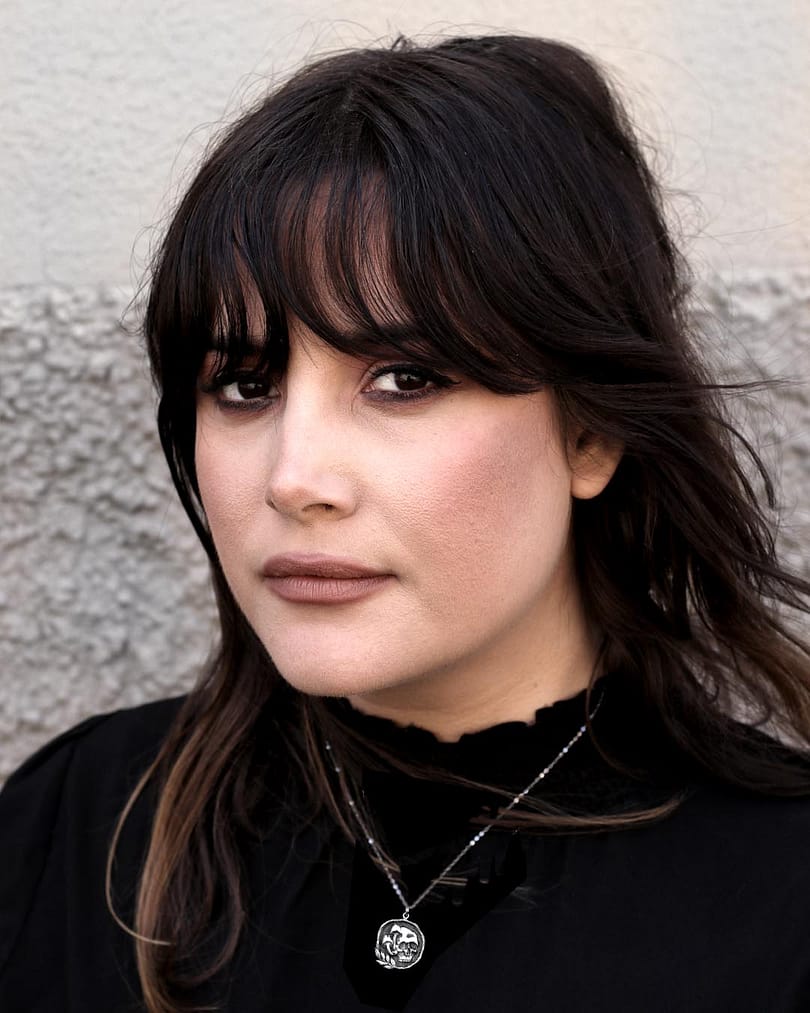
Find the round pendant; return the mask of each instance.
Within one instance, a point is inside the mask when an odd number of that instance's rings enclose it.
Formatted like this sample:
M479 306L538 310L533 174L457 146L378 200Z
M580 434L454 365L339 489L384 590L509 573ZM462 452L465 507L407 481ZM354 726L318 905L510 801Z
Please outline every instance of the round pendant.
M376 962L387 969L406 969L415 965L422 957L425 946L425 936L417 924L405 918L385 921L378 930L375 950Z

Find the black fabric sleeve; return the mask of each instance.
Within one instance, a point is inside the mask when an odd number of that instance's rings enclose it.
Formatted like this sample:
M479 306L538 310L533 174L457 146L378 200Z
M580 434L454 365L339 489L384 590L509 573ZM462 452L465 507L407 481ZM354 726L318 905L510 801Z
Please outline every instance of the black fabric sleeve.
M78 742L99 724L109 718L110 714L99 714L87 718L49 741L24 761L10 776L0 792L0 978L32 905L51 846L61 804L66 777Z
M107 923L103 886L107 849L116 819L138 778L152 761L185 696L180 696L90 716L43 745L14 771L0 792L0 1010L8 988L27 972L33 987L40 968L51 967L71 951L73 928L80 925L88 934ZM143 801L124 833L123 852L136 856L148 829L149 817Z

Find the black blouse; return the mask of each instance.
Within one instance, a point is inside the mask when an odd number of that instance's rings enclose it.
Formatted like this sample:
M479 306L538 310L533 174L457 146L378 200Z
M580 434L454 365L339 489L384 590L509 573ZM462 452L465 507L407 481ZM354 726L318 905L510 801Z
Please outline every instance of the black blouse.
M686 793L680 808L652 825L597 833L531 834L495 827L452 870L457 882L434 888L410 916L426 934L423 959L408 969L383 967L375 961L374 946L380 923L402 917L402 904L364 846L352 847L327 818L302 826L280 811L263 839L244 842L249 887L248 926L231 966L193 997L235 1013L390 1010L412 1013L491 1011L566 1013L796 1013L810 1011L810 799L772 799L724 786L679 754L629 678L615 671L598 680L590 709L604 696L593 723L597 744L635 773L614 770L586 733L531 792L576 813L620 813ZM111 919L104 897L105 858L115 820L138 777L154 755L183 699L178 697L89 718L48 743L17 769L0 794L0 1012L5 1013L119 1013L143 1010L131 938ZM336 715L397 752L517 792L554 758L584 722L585 692L538 710L533 725L509 721L445 744L425 730L362 714L340 699L329 704ZM404 894L412 902L481 827L469 821L497 803L492 795L454 785L414 779L392 770L366 773L362 788L378 834L401 865ZM154 800L147 791L135 806L122 834L114 875L116 910L131 926L137 870L145 849ZM293 776L281 766L275 768L279 781Z

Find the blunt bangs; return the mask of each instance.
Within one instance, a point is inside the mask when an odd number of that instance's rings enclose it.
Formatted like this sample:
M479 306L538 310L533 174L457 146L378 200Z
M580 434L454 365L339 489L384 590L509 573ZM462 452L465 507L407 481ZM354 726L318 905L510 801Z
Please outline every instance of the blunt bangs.
M629 194L626 181L611 178L611 165L634 155L623 138L611 150L610 122L598 122L605 89L586 57L557 43L551 60L537 40L525 39L522 58L514 46L500 51L497 38L463 40L436 47L428 56L410 51L358 51L326 59L298 73L225 134L192 184L167 235L153 282L148 319L158 383L187 390L208 347L218 347L226 363L237 363L258 345L264 365L283 373L288 353L287 317L292 312L321 339L343 353L364 357L400 355L437 369L456 369L496 393L516 394L588 380L587 371L598 373L598 382L639 379L616 374L617 362L596 352L611 335L621 342L640 323L621 311L626 278L613 278L654 246L640 195ZM563 112L579 88L580 123ZM492 62L492 72L482 83L481 60ZM515 88L511 75L526 78Z

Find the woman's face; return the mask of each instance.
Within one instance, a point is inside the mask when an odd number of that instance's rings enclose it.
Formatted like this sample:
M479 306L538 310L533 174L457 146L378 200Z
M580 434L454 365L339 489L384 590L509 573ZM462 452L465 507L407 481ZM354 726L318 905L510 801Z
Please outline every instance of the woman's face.
M372 380L372 374L389 361L364 362L333 350L293 317L289 324L290 351L287 372L273 384L250 388L250 380L198 395L196 468L202 500L222 569L237 602L286 681L307 694L348 696L374 713L441 710L451 699L495 714L502 700L575 669L586 686L590 672L581 667L593 644L580 613L569 536L572 495L593 496L605 486L619 459L590 448L590 463L577 478L566 463L554 424L552 395L547 391L517 396L500 396L457 374L458 385L442 390L402 369ZM279 597L262 571L269 557L280 552L306 552L348 557L393 576L365 599L337 604L297 603ZM411 390L428 392L423 399L385 401L380 395ZM202 376L203 386L214 367L210 356Z

